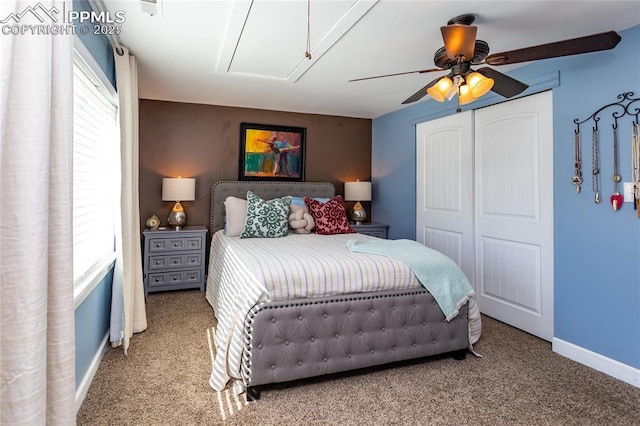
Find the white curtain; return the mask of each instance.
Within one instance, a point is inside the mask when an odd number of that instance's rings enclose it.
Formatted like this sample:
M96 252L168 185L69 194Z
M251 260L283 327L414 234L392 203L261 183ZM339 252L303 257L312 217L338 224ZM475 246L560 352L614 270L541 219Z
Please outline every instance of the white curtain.
M75 353L72 248L72 157L73 143L72 114L73 110L72 85L72 36L68 34L33 35L25 34L15 35L3 33L0 37L0 198L2 202L0 209L0 425L66 425L75 423ZM3 0L0 5L0 19L23 12L30 3ZM41 0L42 6L48 10L54 7L59 11L71 9L71 1L55 0Z
M121 175L120 213L115 215L121 221L116 220L116 249L117 255L114 272L112 299L110 338L113 347L122 345L126 355L132 334L145 330L147 326L142 271L140 235L138 137L138 101L137 68L135 59L126 48L114 48L114 54L116 69L116 82L119 99L119 114L121 145L120 153Z

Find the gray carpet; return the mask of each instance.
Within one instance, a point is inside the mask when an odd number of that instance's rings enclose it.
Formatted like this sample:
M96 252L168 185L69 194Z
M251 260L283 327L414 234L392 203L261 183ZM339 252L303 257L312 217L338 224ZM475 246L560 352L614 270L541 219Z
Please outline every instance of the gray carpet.
M437 425L640 425L640 389L554 354L549 343L487 317L483 317L483 335L475 347L483 359L468 355L465 361L456 361L448 357L439 357L361 371L273 386L264 390L260 401L249 403L227 391L216 393L207 385L211 367L211 350L208 341L214 321L213 313L202 293L194 290L150 294L147 301L148 329L132 338L128 357L124 356L121 349L111 349L105 355L77 417L79 425Z

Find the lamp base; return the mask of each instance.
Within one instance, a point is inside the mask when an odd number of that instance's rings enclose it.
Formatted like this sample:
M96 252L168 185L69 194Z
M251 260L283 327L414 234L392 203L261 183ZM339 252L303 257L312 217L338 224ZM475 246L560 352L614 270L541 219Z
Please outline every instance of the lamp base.
M365 221L367 217L366 211L359 201L354 206L351 212L350 216L351 220L357 224L358 224Z
M187 221L187 215L179 201L177 201L173 207L167 218L169 225L177 230L182 229L186 225Z

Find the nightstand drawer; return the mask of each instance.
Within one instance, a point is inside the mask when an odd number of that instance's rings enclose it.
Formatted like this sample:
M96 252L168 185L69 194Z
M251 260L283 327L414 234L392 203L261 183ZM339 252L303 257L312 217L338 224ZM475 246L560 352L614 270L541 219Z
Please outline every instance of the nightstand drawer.
M149 287L155 287L193 283L197 283L201 281L201 270L189 270L189 271L158 273L153 273L149 274L148 283Z
M148 267L149 271L153 271L170 268L175 269L185 267L193 268L194 267L199 267L202 263L202 257L201 253L195 253L191 254L184 254L162 255L149 256L149 263Z
M385 239L386 239L386 231L382 230L376 230L378 231L370 230L359 230L358 232L362 234L380 238Z
M190 250L200 250L203 244L201 237L185 237L181 238L152 238L149 242L149 249L150 253L173 251Z
M370 222L370 223L355 224L351 226L353 230L361 234L367 235L384 239L386 239L387 235L388 225L378 223L374 223Z

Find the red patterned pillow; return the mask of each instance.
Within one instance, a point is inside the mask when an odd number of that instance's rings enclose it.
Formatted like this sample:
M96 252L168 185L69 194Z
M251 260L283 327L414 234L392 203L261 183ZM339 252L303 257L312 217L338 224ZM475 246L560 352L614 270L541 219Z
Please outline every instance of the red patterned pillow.
M357 233L349 225L342 196L337 195L326 203L320 202L311 198L305 197L304 201L310 213L313 217L315 222L315 227L316 233L324 235L340 234Z

